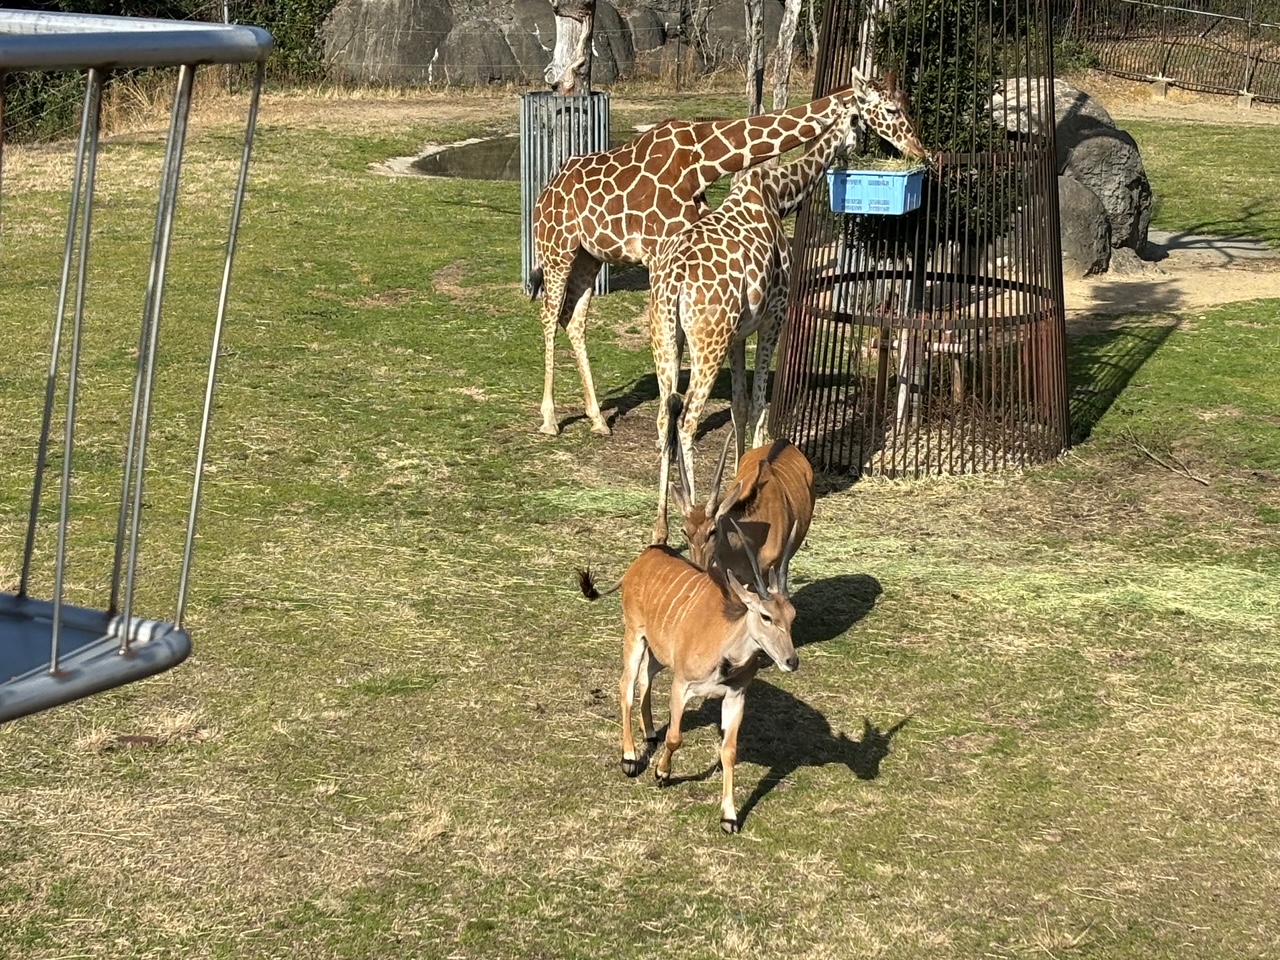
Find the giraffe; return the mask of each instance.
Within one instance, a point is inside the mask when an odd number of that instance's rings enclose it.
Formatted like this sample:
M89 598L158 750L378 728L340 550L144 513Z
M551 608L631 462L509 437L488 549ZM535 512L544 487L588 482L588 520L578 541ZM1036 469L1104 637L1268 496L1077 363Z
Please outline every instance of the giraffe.
M761 165L739 173L722 205L678 234L661 240L650 263L649 328L660 394L657 424L661 459L658 515L653 532L653 542L666 543L670 458L667 398L676 391L683 343L688 341L690 370L679 434L692 494L693 441L701 413L726 355L730 355L735 464L751 438L753 447L764 445L767 384L772 357L785 317L789 283L790 241L783 228L783 216L795 211L852 133L852 115L845 116L814 141L800 158L783 165ZM877 132L902 152L917 159L927 159L927 152L916 136L902 95L890 82L890 96L897 104L892 128L878 127ZM754 333L758 337L749 404L746 383L746 339Z
M895 143L894 130L910 134L910 122L902 120L900 100L854 70L852 86L794 109L740 119L699 121L668 120L613 150L570 158L541 192L534 208L534 295L543 290L541 310L545 356L541 433L554 435L559 432L553 395L554 353L557 326L565 327L582 383L586 413L596 434L609 435L610 429L599 409L585 346L585 327L595 276L601 264L647 263L659 240L683 229L706 212L705 190L723 176L743 170L815 139L852 113L859 113L871 128Z

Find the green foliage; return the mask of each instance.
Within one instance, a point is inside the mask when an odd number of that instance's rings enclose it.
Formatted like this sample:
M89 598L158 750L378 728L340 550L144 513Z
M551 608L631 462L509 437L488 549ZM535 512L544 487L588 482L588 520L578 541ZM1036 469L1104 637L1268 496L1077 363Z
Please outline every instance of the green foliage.
M315 80L324 77L324 54L320 28L336 4L336 0L243 0L235 6L237 22L260 26L273 34L276 45L271 61L274 78L288 81Z
M1007 131L991 117L990 98L1008 68L1001 56L1020 27L1011 19L1013 6L1000 0L962 4L949 0L920 0L885 8L878 17L873 42L873 59L884 71L893 70L909 102L920 140L933 152L979 154L999 149L1007 140ZM932 219L938 234L980 243L1005 232L1018 197L1017 171L963 163L945 165L925 178L923 201L919 209L900 217L859 217L846 225L863 242L879 240L898 245L916 236L926 218ZM883 154L884 144L876 138L870 149Z

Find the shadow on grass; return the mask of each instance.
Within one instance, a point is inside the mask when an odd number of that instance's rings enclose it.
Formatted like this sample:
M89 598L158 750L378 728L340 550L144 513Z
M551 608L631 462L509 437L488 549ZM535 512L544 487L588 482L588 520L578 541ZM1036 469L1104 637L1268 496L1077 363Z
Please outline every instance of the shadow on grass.
M744 801L738 804L739 819L744 822L756 806L774 789L803 768L837 764L845 766L860 780L872 781L880 775L882 762L891 754L891 741L911 718L906 716L884 730L864 718L860 737L856 738L834 730L821 712L790 693L766 681L757 679L748 690L746 708L738 744L738 761L766 766L767 770ZM700 726L718 727L720 702L707 701L697 710L686 714L683 726L685 733ZM718 772L718 761L702 772L672 779L672 784L708 780ZM660 741L666 729L659 731Z
M1143 365L1159 348L1177 327L1175 323L1126 322L1120 319L1112 326L1070 338L1067 347L1071 444L1077 444L1088 438L1096 425Z

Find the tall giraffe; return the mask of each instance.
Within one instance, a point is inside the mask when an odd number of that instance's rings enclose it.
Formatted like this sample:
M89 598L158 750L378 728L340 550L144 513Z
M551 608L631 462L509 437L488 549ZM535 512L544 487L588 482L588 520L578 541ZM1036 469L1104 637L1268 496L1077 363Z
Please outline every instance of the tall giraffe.
M667 398L677 389L682 343L687 342L690 355L690 373L679 431L685 465L693 464L693 442L700 416L727 353L732 373L732 414L737 463L751 438L753 448L764 444L767 385L771 361L785 317L790 273L790 241L783 228L783 217L796 210L852 134L852 115L846 115L812 143L801 157L785 165L760 165L738 174L724 203L682 232L660 241L650 262L649 328L660 395L657 423L659 444L662 450L658 514L654 529L654 542L666 542L670 459ZM904 154L922 160L929 155L916 136L903 96L890 82L886 96L896 104L892 122L873 129ZM758 335L749 405L746 382L746 339ZM691 498L693 473L688 466Z
M706 212L705 190L718 180L814 140L853 112L861 115L870 128L896 143L890 133L900 127L901 102L855 71L853 86L794 109L742 119L703 121L667 121L613 150L570 158L541 192L534 208L535 290L542 289L541 320L544 334L545 362L541 433L558 434L553 391L556 327L565 326L582 382L586 412L595 433L606 435L611 432L599 409L585 346L585 325L595 277L601 264L647 263L658 241L685 228Z

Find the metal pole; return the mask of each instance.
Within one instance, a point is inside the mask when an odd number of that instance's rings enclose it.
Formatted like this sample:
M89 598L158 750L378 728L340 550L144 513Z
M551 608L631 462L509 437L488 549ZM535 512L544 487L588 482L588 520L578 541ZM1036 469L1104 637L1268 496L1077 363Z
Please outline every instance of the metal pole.
M123 633L120 652L127 652L130 641L128 625L131 619L133 594L136 578L147 447L164 284L177 201L179 180L195 69L195 65L185 64L180 68L178 85L174 102L170 135L174 142L169 163L163 174L162 198L166 202L161 213L162 224L158 247L158 257L152 273L153 289L148 291L152 309L148 322L151 329L145 363L146 371L142 402L137 465L135 473L129 553L122 613Z
M68 375L68 388L59 512L51 634L50 673L56 674L58 670L66 554L66 538L68 526L80 351L82 340L84 305L87 282L87 269L91 229L93 193L96 167L103 74L101 70L92 67L88 73L85 104L78 155L84 155L83 147L87 138L88 144L84 182L84 210L81 226L76 296L73 317L72 343Z
M217 367L229 293L230 282L244 198L246 192L248 173L261 93L265 75L265 64L259 62L256 70L242 154L242 160L232 211L223 276L216 317L195 468L191 501L178 591L175 624L180 630L183 624L206 451L214 397Z
M34 548L35 531L46 463L61 346L61 342L75 242L75 228L78 221L80 197L83 185L85 150L90 119L90 89L87 85L74 168L63 263L54 323L49 369L47 377L44 402L24 551L24 561L17 595L24 598L27 594Z

